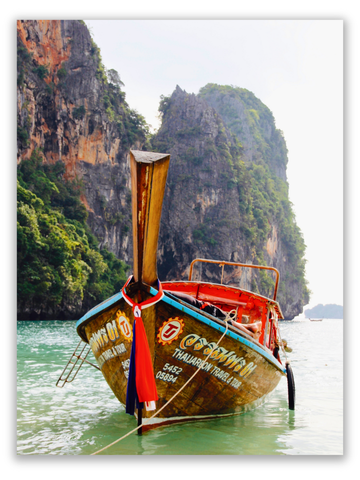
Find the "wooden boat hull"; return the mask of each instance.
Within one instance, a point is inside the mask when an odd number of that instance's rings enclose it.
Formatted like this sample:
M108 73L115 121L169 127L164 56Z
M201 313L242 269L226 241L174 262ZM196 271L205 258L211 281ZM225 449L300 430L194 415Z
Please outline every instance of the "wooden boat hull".
M144 430L174 423L238 414L261 404L269 393L275 388L286 371L270 351L249 336L230 326L224 338L191 382L153 419L147 420L178 392L198 368L227 328L224 322L180 301L170 294L166 294L160 302L143 310L142 317L149 345L157 391L159 399L156 403L156 411L143 410ZM121 292L89 312L77 324L77 332L83 340L89 343L105 379L121 404L125 405L132 341L132 330L134 322L133 310L124 300ZM156 294L156 289L150 288L149 296Z
M260 404L277 385L286 370L277 359L279 347L276 343L277 319L283 317L275 300L279 276L276 268L227 262L220 263L223 271L225 264L240 267L257 268L275 271L276 280L273 300L239 289L218 285L187 282L165 282L167 293L163 296L156 269L156 256L162 204L170 158L168 154L138 151L130 151L130 162L132 185L133 255L133 275L119 293L88 312L77 324L77 332L85 342L89 343L105 379L120 402L125 406L129 382L132 403L138 391L140 399L152 403L158 395L155 411L143 410L143 430L171 423L205 419L223 415L235 415ZM237 328L229 325L212 315L219 315L224 319L234 309ZM133 339L134 313L136 317L136 339L135 354L131 355ZM190 266L189 281L194 262L219 263L215 260L196 259ZM131 357L131 375L128 383ZM160 291L153 289L156 284Z

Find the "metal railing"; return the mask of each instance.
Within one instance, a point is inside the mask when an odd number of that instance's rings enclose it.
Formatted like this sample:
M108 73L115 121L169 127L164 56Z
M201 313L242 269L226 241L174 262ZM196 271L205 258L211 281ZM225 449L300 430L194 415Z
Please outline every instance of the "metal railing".
M91 349L89 345L82 340L81 339L79 343L76 347L64 369L61 374L56 384L57 387L62 388L67 383L71 383L75 378L80 369L84 362L89 364L99 370L100 368L87 360L86 359ZM83 342L84 346L80 347ZM72 378L69 378L72 373ZM62 384L59 383L62 382Z
M248 264L244 264L240 263L223 261L203 259L196 259L191 262L189 273L189 282L192 279L193 267L196 262L207 263L217 264L222 267L221 285L222 283L224 270L224 266L227 265L233 266L250 268L268 270L272 271L276 273L276 279L273 298L274 302L276 299L280 275L278 270L273 267L263 266Z

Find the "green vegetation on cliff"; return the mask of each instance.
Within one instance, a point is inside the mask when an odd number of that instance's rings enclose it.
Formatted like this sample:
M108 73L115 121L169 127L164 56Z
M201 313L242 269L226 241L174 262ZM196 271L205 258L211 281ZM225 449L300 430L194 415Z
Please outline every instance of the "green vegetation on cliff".
M280 296L286 296L286 283L297 283L302 294L303 305L308 303L310 294L305 277L305 243L301 232L296 223L296 219L289 197L289 191L285 173L287 162L287 150L282 132L275 127L275 120L271 111L251 92L245 89L231 86L224 86L209 84L201 89L198 95L214 107L231 133L243 147L238 158L237 162L242 164L242 170L238 170L235 177L239 192L242 215L241 228L250 244L254 248L255 260L261 264L266 264L266 242L269 236L272 225L276 225L288 266L284 280L280 286ZM266 294L271 283L266 279L260 279L260 291ZM291 302L291 298L287 298L284 303Z
M193 255L208 258L232 260L235 251L240 262L274 266L281 272L279 299L285 314L288 306L289 317L301 312L303 305L308 303L310 294L305 277L305 243L295 217L289 197L288 184L286 180L287 148L282 133L276 129L274 118L270 110L249 91L233 87L210 84L200 90L199 95L189 94L177 87L171 96L161 96L159 111L162 116L162 124L158 133L151 139L153 148L158 151L171 153L172 159L168 179L171 200L169 218L182 214L185 223L175 235L183 238L183 245L184 259ZM274 279L263 271L252 278L250 288L268 297L273 291ZM172 272L175 252L165 253L161 270L164 276L167 271ZM176 196L181 195L186 188L186 201L181 202ZM192 208L193 220L190 211L186 211L186 204ZM192 237L193 246L187 244L188 237ZM181 263L181 254L176 256Z
M96 112L103 111L107 116L110 122L116 125L116 134L120 139L123 149L129 149L137 142L144 144L149 133L149 128L144 117L128 105L125 92L120 88L124 85L117 71L113 69L107 70L103 64L99 48L89 34L91 45L89 52L92 60L88 60L88 68L87 77L81 80L81 88L76 82L78 68L74 69L70 59L62 63L56 74L51 75L47 66L38 64L19 37L17 39L17 81L18 89L22 90L30 80L36 85L35 89L37 100L37 108L43 105L46 115L50 116L50 112L53 108L52 103L56 103L55 95L61 93L62 97L76 105L72 114L73 120L82 120L86 114L91 115L94 111L87 111L84 105L84 97L89 104L88 95L79 94L79 90L89 83L91 78L96 78L99 97L99 102L95 107ZM26 103L18 114L18 149L27 149L31 125L31 120L28 110L28 106ZM91 132L96 126L94 120L92 120ZM60 82L55 82L57 77ZM82 24L82 28L87 28Z
M127 156L130 148L170 152L172 157L167 183L160 235L158 267L161 279L182 278L194 257L217 258L248 263L267 264L280 269L281 279L278 299L287 318L292 318L301 312L309 297L305 276L305 245L289 200L286 176L287 151L282 132L276 128L273 114L252 92L237 87L208 84L197 95L185 93L178 86L171 96L161 98L159 109L163 125L155 135L150 135L145 118L127 105L120 76L115 70L107 70L102 62L100 50L82 21L60 21L58 28L45 32L53 49L69 48L61 64L53 63L42 65L44 46L38 33L42 27L35 21L21 21L18 40L18 108L17 117L18 151L18 300L19 318L76 318L118 290L126 277L127 266L106 250L99 250L98 245L106 246L120 258L131 259L130 223L131 215ZM264 271L256 275L234 279L246 283L246 287L269 296L275 282ZM68 174L81 178L83 182L66 182L63 178L65 165ZM31 38L31 54L19 38ZM59 157L63 162L52 163Z
M271 110L258 99L253 93L246 89L227 85L208 84L199 90L199 97L205 99L221 116L224 123L242 144L250 161L254 161L257 163L264 163L277 172L285 172L287 161L287 150L282 131L275 127L275 120ZM281 175L285 180L285 175Z
M145 143L149 134L149 127L144 117L135 110L130 108L125 99L127 94L120 88L125 85L121 80L118 72L113 69L107 70L102 61L100 49L91 37L91 54L97 64L96 77L102 84L102 102L110 122L116 123L121 141L124 148L130 148L137 141L143 144Z
M96 239L91 233L86 223L87 212L80 200L81 186L74 182L63 181L64 166L61 161L53 165L42 164L42 159L38 152L34 151L30 160L22 162L18 171L17 228L18 256L17 271L18 293L18 305L21 312L20 318L39 318L39 314L54 318L77 318L78 312L83 312L117 292L125 282L128 266L106 250L99 251Z

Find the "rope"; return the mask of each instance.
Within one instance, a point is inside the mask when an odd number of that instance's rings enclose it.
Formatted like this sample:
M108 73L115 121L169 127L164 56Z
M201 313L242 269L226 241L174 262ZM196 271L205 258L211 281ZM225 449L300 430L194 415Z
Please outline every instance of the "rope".
M216 348L217 348L222 340L226 334L228 330L228 321L234 319L236 314L236 310L232 310L227 313L225 320L226 327L224 332L220 339L219 339L217 343L212 349L208 355L202 362L198 368L194 373L187 381L170 399L170 400L153 415L147 420L149 421L154 418L166 407L172 402L175 398L190 382L197 374ZM146 423L138 426L126 434L122 437L116 440L110 444L95 452L90 455L95 455L103 451L119 442L124 439L131 434L135 432L143 426L147 424ZM231 319L231 314L235 311L235 315Z
M278 321L277 321L276 325L277 333L279 337L280 341L280 345L283 353L285 357L285 365L286 365L290 364L290 360L288 360L281 336ZM276 314L275 309L274 310L274 314Z

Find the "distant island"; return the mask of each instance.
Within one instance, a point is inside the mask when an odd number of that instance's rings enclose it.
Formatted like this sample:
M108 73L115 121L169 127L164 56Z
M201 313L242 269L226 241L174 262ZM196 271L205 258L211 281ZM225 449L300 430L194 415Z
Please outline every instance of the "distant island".
M334 304L328 304L326 305L320 304L310 309L305 310L305 318L316 318L343 319L343 306Z

